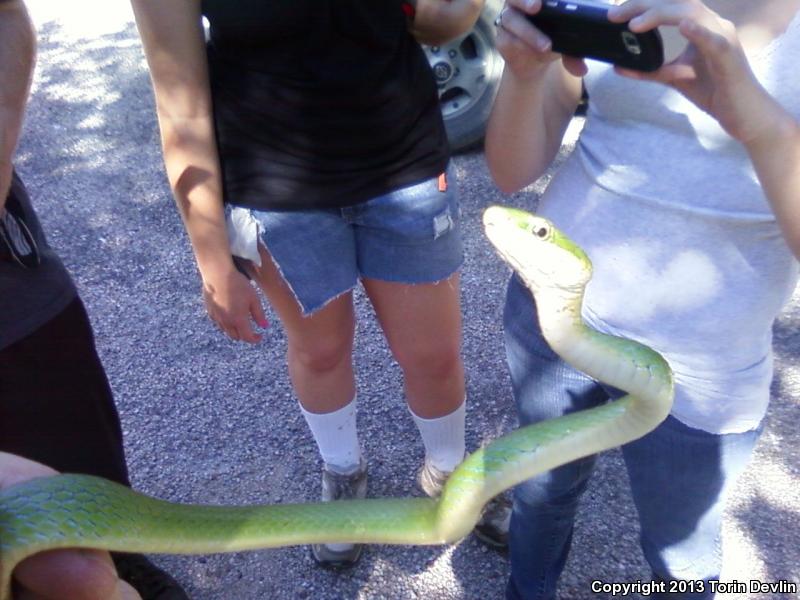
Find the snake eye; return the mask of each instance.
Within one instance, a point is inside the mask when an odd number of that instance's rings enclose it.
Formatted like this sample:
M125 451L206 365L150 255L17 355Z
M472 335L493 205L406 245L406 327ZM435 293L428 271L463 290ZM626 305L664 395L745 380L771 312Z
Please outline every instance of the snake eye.
M542 239L546 239L549 233L549 229L545 226L540 225L532 230L532 233L539 238Z

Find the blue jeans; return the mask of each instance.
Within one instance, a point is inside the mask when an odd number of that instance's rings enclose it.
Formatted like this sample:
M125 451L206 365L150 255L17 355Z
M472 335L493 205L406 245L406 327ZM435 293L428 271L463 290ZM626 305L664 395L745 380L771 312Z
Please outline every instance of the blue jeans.
M718 435L691 428L671 416L650 434L623 446L622 450L641 527L641 545L655 580L705 582L703 592L679 594L653 594L649 598L712 598L707 581L719 579L721 567L721 519L726 495L747 463L761 429L735 434ZM585 490L597 456L591 456L568 464L524 482L515 488L510 537L511 574L506 591L507 600L541 600L555 598L557 581L567 559L578 501ZM620 391L603 385L567 365L547 345L538 327L535 304L530 293L515 275L509 285L504 316L506 352L521 426L601 404L622 395ZM590 582L586 582L587 596L591 593Z

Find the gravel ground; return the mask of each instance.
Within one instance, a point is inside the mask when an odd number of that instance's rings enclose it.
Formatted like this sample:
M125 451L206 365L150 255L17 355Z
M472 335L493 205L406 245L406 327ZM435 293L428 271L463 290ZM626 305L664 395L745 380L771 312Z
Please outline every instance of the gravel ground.
M149 81L127 4L121 0L60 2L28 0L40 33L39 65L27 123L17 162L52 241L73 273L91 315L101 353L119 405L133 482L142 491L173 501L235 504L307 501L318 495L320 465L312 441L293 399L284 363L285 337L279 325L273 325L256 348L229 342L205 318L189 244L170 198L163 172ZM197 600L386 598L499 599L509 570L506 557L485 549L471 537L450 547L370 547L355 570L339 574L317 569L304 547L202 557L156 557ZM800 375L798 367L800 310L796 298L776 325L777 373L767 429L729 509L725 534L729 563L725 579L800 582L800 467L797 422ZM480 152L455 159L463 200L467 258L464 270L465 358L468 371L468 446L474 448L514 427L515 419L501 345L501 311L507 269L493 254L480 229L480 213L487 204L503 202L530 207L543 182L524 193L505 198L492 185ZM414 493L413 475L423 456L422 447L404 404L399 374L364 297L359 292L356 360L359 382L359 422L369 460L372 496L402 496ZM634 512L618 451L604 454L583 505L572 553L560 588L563 599L603 598L589 590L590 581L634 582L649 575L638 546ZM792 596L733 594L725 598L772 598Z

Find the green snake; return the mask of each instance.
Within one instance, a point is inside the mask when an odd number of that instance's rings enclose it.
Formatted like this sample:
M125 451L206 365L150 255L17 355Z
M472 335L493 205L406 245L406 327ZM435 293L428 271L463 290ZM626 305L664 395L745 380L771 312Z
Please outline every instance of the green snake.
M81 547L120 551L178 554L214 553L313 543L442 544L457 541L472 531L487 500L522 481L564 463L632 441L656 427L670 412L673 394L672 374L666 361L653 350L636 342L603 334L586 326L580 315L584 290L591 276L591 264L585 253L547 220L519 209L495 206L484 211L485 232L501 257L517 272L536 298L541 330L549 344L562 358L590 376L629 393L616 401L513 431L470 455L451 475L439 499L421 498L370 499L320 503L230 507L175 504L149 497L103 479L84 475L64 475L35 479L0 492L0 600L11 600L10 581L14 566L28 556L44 550Z

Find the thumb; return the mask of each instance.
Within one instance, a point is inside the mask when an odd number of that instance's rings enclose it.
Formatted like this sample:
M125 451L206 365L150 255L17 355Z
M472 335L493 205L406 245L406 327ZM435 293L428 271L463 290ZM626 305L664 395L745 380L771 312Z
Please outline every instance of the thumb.
M711 30L699 22L689 19L684 19L679 26L679 31L697 50L702 57L718 72L728 72L734 64L731 59L734 55L735 45L735 40L728 39L725 35Z
M131 585L124 581L120 580L117 591L118 595L114 600L142 600L141 596L138 593Z
M25 589L41 598L69 598L73 600L81 600L120 599L116 592L119 581L111 559L107 553L93 550L62 550L43 551L25 559L15 568L14 575L17 582Z

